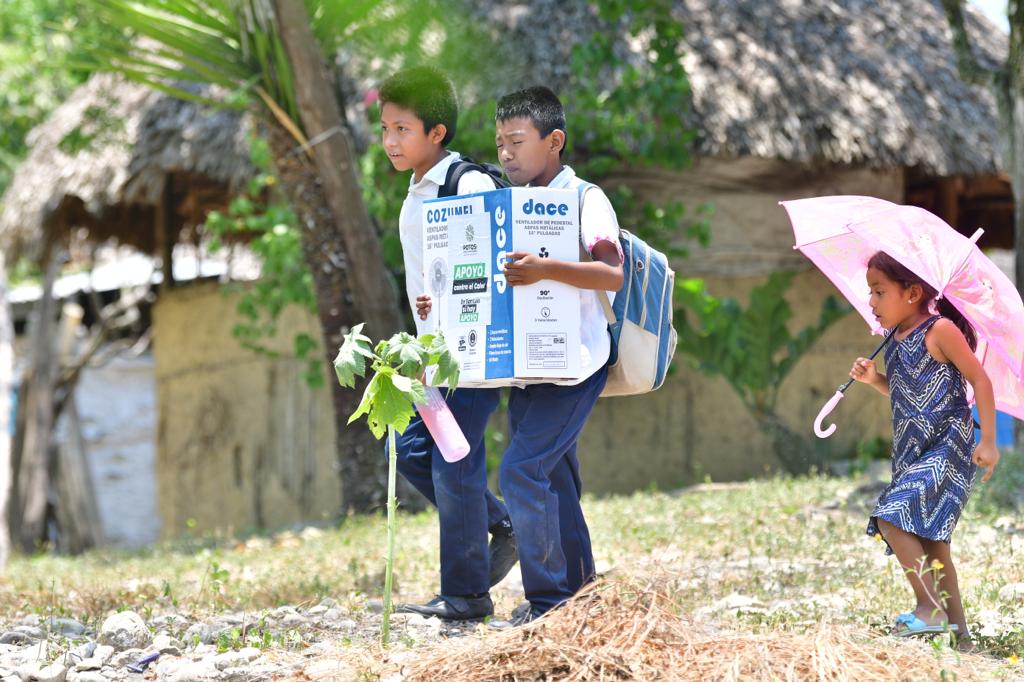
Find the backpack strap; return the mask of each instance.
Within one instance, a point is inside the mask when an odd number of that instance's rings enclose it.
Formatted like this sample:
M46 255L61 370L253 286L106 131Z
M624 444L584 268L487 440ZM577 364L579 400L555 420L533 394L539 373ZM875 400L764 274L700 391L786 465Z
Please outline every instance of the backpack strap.
M578 236L578 240L580 257L580 261L593 260L591 255L587 251L583 245L582 226L582 212L585 193L593 186L593 184L582 181L577 187L579 211L580 213L580 230Z
M596 186L591 183L582 181L577 187L579 201L580 217L580 232L578 238L581 262L589 261L593 261L593 256L583 247L582 228L582 215L583 203L586 192L591 188ZM597 298L599 299L607 321L609 325L615 324L617 319L606 292L599 291Z
M489 177L497 188L508 186L501 177L501 170L492 164L480 163L468 157L463 157L451 163L447 171L444 184L439 187L438 198L457 196L459 182L464 174L471 171L481 172Z
M458 184L464 174L471 170L475 170L474 164L463 159L459 159L451 163L448 168L444 184L438 190L438 198L450 197L458 195Z

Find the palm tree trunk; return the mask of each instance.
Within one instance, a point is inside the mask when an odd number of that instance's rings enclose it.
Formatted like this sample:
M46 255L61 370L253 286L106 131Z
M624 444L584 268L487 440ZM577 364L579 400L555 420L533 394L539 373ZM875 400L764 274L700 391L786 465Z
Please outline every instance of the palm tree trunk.
M1010 138L1009 143L1011 151L1010 169L1011 185L1014 201L1015 278L1017 290L1024 296L1024 129L1020 129L1024 124L1024 73L1018 75L1016 82L1011 82L1009 96L1011 113L1011 122L1007 125ZM1015 419L1014 444L1017 451L1024 451L1024 422ZM1024 50L1024 45L1018 49Z
M353 149L323 64L323 60L311 30L304 3L300 0L275 0L281 35L293 71L296 101L305 133L311 139L319 139L311 150L324 190L324 195L335 224L334 233L341 239L331 246L336 253L345 252L350 260L349 271L357 310L374 336L389 336L403 327L395 282L385 267L379 237L363 200Z
M296 100L304 132L310 140L319 140L310 150L315 166L308 165L280 128L272 137L275 161L302 227L304 253L314 277L324 341L329 361L342 341L343 328L361 319L376 336L387 336L400 330L403 324L395 285L385 265L378 235L363 201L353 150L318 49L303 0L273 0L280 33L293 73ZM346 391L331 381L338 432L339 467L342 480L344 506L350 510L365 511L382 503L386 474L380 445L363 429L346 429L347 419L357 405L361 391Z

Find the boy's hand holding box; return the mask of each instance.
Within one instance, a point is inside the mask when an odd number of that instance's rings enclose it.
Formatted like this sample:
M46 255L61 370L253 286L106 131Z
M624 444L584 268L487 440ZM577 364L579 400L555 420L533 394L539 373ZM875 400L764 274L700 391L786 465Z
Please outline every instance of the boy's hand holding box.
M579 289L550 279L516 288L508 285L502 272L508 252L523 251L563 261L579 261L579 198L575 190L540 188L506 188L482 193L425 201L423 210L425 282L433 301L430 323L443 334L461 364L460 387L502 386L527 381L576 379L580 373L580 308Z

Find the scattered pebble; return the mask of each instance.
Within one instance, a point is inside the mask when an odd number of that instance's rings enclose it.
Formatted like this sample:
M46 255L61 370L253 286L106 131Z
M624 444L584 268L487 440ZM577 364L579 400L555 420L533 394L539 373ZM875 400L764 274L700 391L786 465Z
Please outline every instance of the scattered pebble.
M82 635L85 631L85 626L76 620L68 618L51 617L44 621L43 627L49 630L51 633L71 637Z
M102 624L99 637L100 643L112 646L118 650L122 650L147 647L151 640L151 634L144 620L137 614L131 611L124 611L110 616Z

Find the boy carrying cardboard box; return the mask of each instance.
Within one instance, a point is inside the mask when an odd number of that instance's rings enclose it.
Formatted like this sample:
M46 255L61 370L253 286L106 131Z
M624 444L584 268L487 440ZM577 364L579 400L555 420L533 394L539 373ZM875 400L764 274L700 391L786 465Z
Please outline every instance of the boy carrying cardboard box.
M505 576L516 561L516 542L505 506L487 488L484 436L487 420L498 405L497 389L458 389L445 398L471 447L470 454L457 463L445 462L422 420L417 415L397 441L397 470L438 508L440 527L441 594L425 604L399 604L397 611L458 620L482 618L494 613L488 589ZM435 198L460 161L460 154L445 149L455 136L459 108L452 83L440 72L427 66L402 70L385 81L379 89L382 143L394 168L400 171L413 171L399 221L409 303L414 310L428 290L424 282L422 212L424 200ZM461 194L494 189L494 183L487 174L470 170L459 177L456 191ZM432 331L422 313L414 315L419 333ZM493 535L488 548L488 532Z

